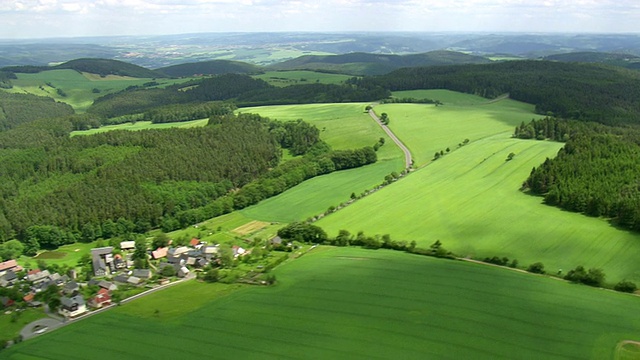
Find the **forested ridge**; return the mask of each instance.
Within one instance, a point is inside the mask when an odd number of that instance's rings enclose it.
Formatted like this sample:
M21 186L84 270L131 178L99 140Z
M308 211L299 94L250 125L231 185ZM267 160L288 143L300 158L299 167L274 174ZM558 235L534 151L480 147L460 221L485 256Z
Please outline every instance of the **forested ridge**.
M592 121L613 125L631 123L640 124L640 104L637 100L640 96L640 74L630 70L593 64L566 63L543 61L510 61L481 65L438 66L400 69L383 76L352 79L351 83L363 86L367 84L376 84L392 91L422 89L444 89L475 94L492 99L507 92L512 99L534 104L538 113L543 114L551 113L558 117Z
M640 130L636 127L612 127L599 124L548 118L517 126L514 136L522 138L536 138L540 140L548 139L567 142L555 158L546 160L543 164L533 169L522 187L534 194L544 196L545 203L571 211L584 213L589 216L603 216L612 219L615 223L624 228L640 231Z
M67 104L57 102L51 98L43 97L27 94L14 94L0 91L0 131L9 129L21 124L41 118L51 118L73 114L73 109Z
M129 114L145 112L157 107L169 104L181 104L206 101L232 101L240 107L244 106L286 104L374 101L391 96L390 92L382 87L374 84L362 86L354 85L314 84L293 85L282 88L273 86L262 80L253 78L247 75L233 74L225 74L209 78L190 82L168 87L164 89L137 89L107 95L96 100L88 110L89 113L109 118Z

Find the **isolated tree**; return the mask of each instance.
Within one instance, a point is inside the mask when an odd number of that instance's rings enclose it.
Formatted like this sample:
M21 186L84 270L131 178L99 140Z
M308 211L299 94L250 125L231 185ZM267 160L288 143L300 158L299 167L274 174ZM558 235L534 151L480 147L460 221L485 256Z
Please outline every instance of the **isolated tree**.
M614 286L614 290L622 292L634 293L637 289L637 288L636 284L630 281L624 280L618 283Z
M167 234L163 232L161 232L155 236L154 237L152 241L152 249L162 248L167 246L169 242L169 238Z

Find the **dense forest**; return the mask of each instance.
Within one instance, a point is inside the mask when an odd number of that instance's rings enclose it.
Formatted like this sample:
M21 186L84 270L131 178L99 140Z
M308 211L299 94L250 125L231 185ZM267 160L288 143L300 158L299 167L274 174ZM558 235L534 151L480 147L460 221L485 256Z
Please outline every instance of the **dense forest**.
M640 104L637 100L640 96L640 73L620 68L591 64L582 64L541 61L510 61L481 65L440 66L400 69L383 76L352 79L350 83L359 85L374 84L393 91L420 89L444 89L475 94L489 98L493 98L506 93L513 99L536 105L536 112L543 114L552 114L559 117L576 119L611 124L640 123Z
M0 90L0 131L12 128L20 124L42 118L51 118L73 114L74 110L68 104L57 102L51 98L43 97L27 94L11 94Z
M136 131L115 131L86 136L68 137L73 125L69 117L33 121L0 133L0 174L0 237L3 241L16 237L25 244L26 252L32 254L41 248L54 248L60 245L77 241L90 241L101 236L142 232L158 227L169 231L250 205L281 192L313 176L343 169L360 166L376 161L375 151L371 148L334 152L320 140L318 129L302 121L278 122L250 114L236 116L229 112L212 116L209 125L203 128ZM282 148L302 157L280 164Z
M514 136L521 138L535 138L539 140L548 139L567 142L554 159L548 159L538 167L533 169L530 175L523 185L523 189L527 190L534 194L544 196L545 203L590 216L602 216L613 219L615 223L624 228L640 231L640 129L633 127L612 127L599 124L548 118L517 126Z
M217 75L230 73L241 74L257 74L265 72L259 66L243 62L227 60L212 60L210 61L206 61L191 63L180 64L156 69L156 71L172 77L184 77L202 75Z

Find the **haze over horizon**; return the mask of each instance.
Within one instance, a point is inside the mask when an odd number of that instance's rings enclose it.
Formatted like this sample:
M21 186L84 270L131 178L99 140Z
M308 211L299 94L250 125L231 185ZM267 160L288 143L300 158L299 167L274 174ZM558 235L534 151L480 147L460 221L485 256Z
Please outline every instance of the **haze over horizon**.
M286 31L319 32L369 31L472 32L596 33L640 33L640 2L629 0L543 0L425 0L335 0L313 1L277 0L15 0L0 0L0 39L17 39L133 35L162 35L213 32L282 32Z

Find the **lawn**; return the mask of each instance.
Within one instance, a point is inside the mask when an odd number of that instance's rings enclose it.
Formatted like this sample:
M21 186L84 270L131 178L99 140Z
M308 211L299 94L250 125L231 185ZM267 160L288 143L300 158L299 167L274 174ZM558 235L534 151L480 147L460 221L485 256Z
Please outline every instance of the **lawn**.
M79 243L64 245L55 250L49 251L43 251L38 254L38 256L34 257L21 256L18 261L21 266L28 268L37 268L36 260L42 260L49 264L76 266L82 255L89 254L91 249L96 247L97 242L87 243Z
M325 84L341 84L353 76L339 74L323 73L311 71L298 70L296 71L271 71L258 75L254 76L254 78L262 79L272 85L282 87L291 85L302 84L322 83Z
M99 128L72 132L70 136L83 135L89 135L116 130L124 130L135 131L151 129L185 128L199 127L203 127L207 125L209 119L200 119L196 120L181 122L160 123L156 124L149 121L138 121L134 123L126 123L115 125L102 126Z
M5 340L13 340L27 324L47 316L41 308L39 309L29 309L19 312L14 311L9 314L4 313L0 314L0 341ZM0 358L2 358L1 354Z
M631 315L639 310L639 297L575 285L539 276L466 262L437 259L390 251L347 248L317 248L298 259L287 262L274 270L279 283L272 287L246 287L237 291L221 288L219 284L188 283L138 300L20 344L2 352L5 359L111 359L115 357L140 358L230 358L237 359L330 358L334 359L417 358L495 359L500 358L589 359L612 358L618 342L640 338L640 323Z
M360 168L336 172L311 179L275 197L263 201L257 205L241 210L242 214L249 218L265 221L286 222L299 221L322 213L331 206L336 206L349 200L352 193L357 195L382 183L384 177L392 172L400 172L403 168L403 155L401 151L372 119L364 111L365 104L354 103L350 104L325 104L274 106L239 109L243 112L251 112L282 121L301 119L315 125L321 132L321 138L335 149L353 149L375 144L381 137L385 139L385 144L377 152L379 162Z

